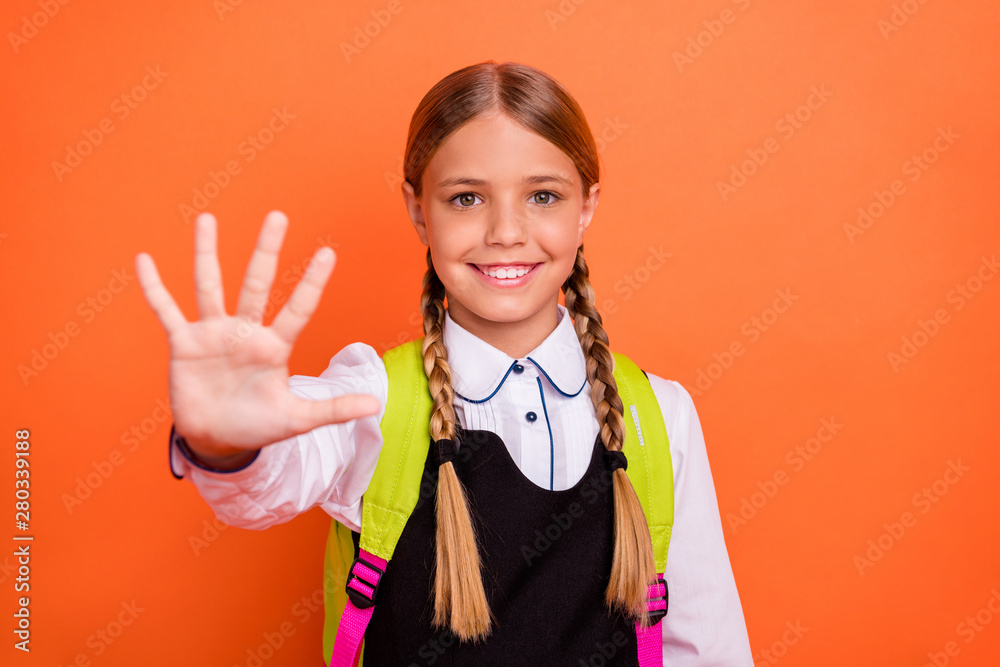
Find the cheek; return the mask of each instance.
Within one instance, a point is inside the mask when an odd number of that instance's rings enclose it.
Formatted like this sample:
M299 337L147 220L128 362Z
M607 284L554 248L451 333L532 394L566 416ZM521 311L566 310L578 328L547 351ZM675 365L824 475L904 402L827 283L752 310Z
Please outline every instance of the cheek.
M437 237L431 237L430 246L436 267L440 266L442 270L452 271L464 264L471 247L463 237L465 235L455 232L440 233Z
M550 245L547 249L547 253L551 257L552 271L551 275L561 286L572 273L575 265L577 251L576 236L569 236L564 234L558 241L558 246Z
M451 219L447 216L436 216L427 220L427 226L430 249L436 265L440 262L445 269L444 264L459 261L465 257L474 242L471 226Z
M470 250L473 246L469 244L468 235L457 229L446 229L442 227L438 227L436 235L430 235L430 246L432 261L439 278L449 292L460 291L475 279L465 261L469 257Z
M558 224L545 226L543 230L540 230L539 241L555 259L560 260L569 255L571 263L575 255L580 240L579 233L579 213L576 214L568 214L560 219Z

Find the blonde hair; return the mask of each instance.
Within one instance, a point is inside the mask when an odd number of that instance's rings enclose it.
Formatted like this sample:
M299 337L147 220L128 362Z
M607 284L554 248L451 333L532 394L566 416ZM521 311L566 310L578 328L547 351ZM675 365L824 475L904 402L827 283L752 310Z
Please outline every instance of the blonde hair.
M428 161L448 136L474 117L497 109L556 145L570 157L581 176L584 195L599 178L599 161L594 139L580 106L558 82L539 70L521 64L486 62L460 69L438 82L421 100L410 123L403 174L418 198L421 194L422 175ZM440 464L436 508L436 555L434 625L449 628L460 640L473 641L487 637L493 623L483 584L481 563L465 491L451 462ZM621 451L624 438L623 407L613 375L614 361L597 307L581 245L571 274L561 288L586 360L586 371L599 424L601 441L607 451ZM647 587L657 575L644 511L624 469L612 472L614 503L614 551L611 575L605 598L608 606L647 625L646 603ZM423 360L433 404L429 433L434 441L455 439L454 395L443 335L445 288L436 274L429 249L421 303L424 329Z

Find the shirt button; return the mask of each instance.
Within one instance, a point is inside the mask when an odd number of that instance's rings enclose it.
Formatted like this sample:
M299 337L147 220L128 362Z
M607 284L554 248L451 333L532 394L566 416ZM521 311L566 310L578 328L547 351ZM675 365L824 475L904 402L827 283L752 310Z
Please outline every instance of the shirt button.
M517 374L523 373L524 369L524 366L520 364L515 364L513 367L513 372Z
M530 411L526 414L526 417L527 421L531 422L535 422L537 418L536 412Z

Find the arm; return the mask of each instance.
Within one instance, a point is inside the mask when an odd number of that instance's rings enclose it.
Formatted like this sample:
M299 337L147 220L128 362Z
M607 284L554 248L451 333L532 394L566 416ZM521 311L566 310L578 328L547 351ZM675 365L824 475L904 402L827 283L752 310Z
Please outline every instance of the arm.
M317 250L303 276L270 325L262 326L288 221L285 215L275 210L267 215L248 265L234 316L226 312L217 252L215 217L203 212L195 224L195 279L199 319L189 322L160 279L152 257L142 252L136 258L137 274L145 296L166 331L170 350L170 399L177 431L186 439L187 459L175 457L171 445L171 460L189 474L225 522L259 528L284 521L316 504L328 504L328 510L348 521L357 513L357 499L352 497L360 483L365 489L381 444L378 427L382 406L369 391L385 388L384 367L372 348L349 346L320 378L289 378L288 361L295 342L315 310L334 267L334 254L328 247ZM375 436L374 443L365 440L364 433Z
M170 469L178 479L186 477L194 483L199 493L224 523L242 528L261 529L284 522L317 505L337 520L354 530L360 530L361 498L371 479L382 443L380 427L387 391L387 378L384 364L371 346L355 343L342 349L319 377L294 376L289 379L290 390L304 399L321 400L352 393L365 393L377 397L382 405L377 414L346 422L322 426L308 432L261 448L252 458L233 470L214 470L196 455L193 459L173 437L170 446Z
M675 515L665 574L669 592L668 614L663 620L664 664L673 667L752 667L753 663L743 612L724 540L719 510L701 425L690 395L679 383L648 375L662 411L668 433L674 473Z

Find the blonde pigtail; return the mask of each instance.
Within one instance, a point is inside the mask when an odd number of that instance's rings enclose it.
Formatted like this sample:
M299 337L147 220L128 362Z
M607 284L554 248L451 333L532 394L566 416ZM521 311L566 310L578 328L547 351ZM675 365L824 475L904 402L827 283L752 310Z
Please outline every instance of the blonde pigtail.
M594 304L594 291L589 279L589 271L580 245L573 271L563 286L566 307L573 318L576 331L586 359L586 371L600 428L600 436L607 451L621 451L624 439L623 406L613 374L614 358L609 347L607 334ZM649 530L642 506L624 469L618 468L612 472L615 521L612 572L605 598L609 606L641 621L644 628L649 624L646 610L647 588L657 577Z
M434 626L448 628L462 641L475 641L485 638L490 632L492 619L483 584L480 558L465 492L452 463L448 461L439 466L436 508L436 556ZM425 337L422 350L425 370L433 403L430 425L430 435L434 441L454 439L455 431L454 395L451 385L451 373L443 340L444 306L445 290L434 269L429 249L421 305Z

